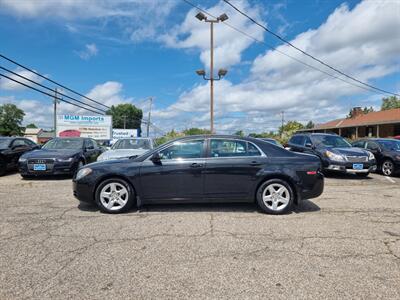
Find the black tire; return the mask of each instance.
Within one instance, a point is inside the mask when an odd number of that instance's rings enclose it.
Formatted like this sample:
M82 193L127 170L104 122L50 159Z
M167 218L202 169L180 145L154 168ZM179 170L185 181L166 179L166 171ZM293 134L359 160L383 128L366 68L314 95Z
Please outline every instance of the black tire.
M356 173L357 176L361 178L367 178L369 176L369 172L367 173Z
M285 181L280 179L270 179L261 184L257 191L256 198L258 205L262 211L268 214L272 214L277 215L284 214L291 211L294 201L295 196L293 190L289 184ZM280 187L278 186L282 186L286 188L284 195L289 198L286 206L282 207L283 204L277 204L277 208L275 210L270 206L273 206L273 200L264 202L263 198L264 192L266 192L266 196L270 196L269 191L264 191L271 186L275 191L275 187ZM270 201L271 205L267 205Z
M135 194L133 189L129 183L122 179L118 178L111 178L105 180L99 184L96 190L95 195L95 199L96 203L101 211L106 213L115 214L122 213L127 211L132 208L132 207L135 203ZM119 208L118 209L119 203L116 207L108 208L104 205L101 199L100 194L103 189L104 188L108 185L114 183L118 185L122 185L126 190L127 192L126 200L126 204L125 204ZM109 202L111 201L109 197Z
M395 166L392 160L388 159L387 159L382 162L381 170L383 175L388 176L393 176L393 175L395 172Z

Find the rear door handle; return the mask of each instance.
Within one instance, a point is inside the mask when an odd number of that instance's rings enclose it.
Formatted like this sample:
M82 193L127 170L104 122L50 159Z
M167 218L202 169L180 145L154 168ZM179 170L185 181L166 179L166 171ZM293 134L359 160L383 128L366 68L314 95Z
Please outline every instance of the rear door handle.
M192 168L196 168L203 167L203 164L196 163L192 163L191 166Z
M249 164L252 166L257 166L261 165L261 163L256 161L253 161Z

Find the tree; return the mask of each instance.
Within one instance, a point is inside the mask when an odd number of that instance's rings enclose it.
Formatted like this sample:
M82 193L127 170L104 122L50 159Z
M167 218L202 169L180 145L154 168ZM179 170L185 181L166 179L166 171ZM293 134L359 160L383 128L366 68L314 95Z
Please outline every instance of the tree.
M139 129L140 129L141 125L141 120L143 116L142 110L129 103L119 104L115 106L114 105L105 113L112 116L112 122L113 128Z
M16 105L12 104L5 104L0 107L0 135L10 136L17 135L21 135L22 133L21 125L23 118L25 114L23 110L19 109Z
M314 128L315 126L315 125L311 120L306 124L305 128L310 129Z
M165 143L169 141L170 140L180 137L182 137L185 135L182 133L180 133L173 130L171 130L171 131L167 133L163 136L155 140L156 145L160 145Z
M31 124L26 125L26 128L39 128L33 123L29 123Z
M185 135L195 135L210 134L210 130L198 128L188 128L190 129L185 129L182 133Z
M395 96L391 96L389 97L385 97L382 99L381 110L387 110L391 109L400 108L400 98L399 98Z
M374 111L373 107L371 106L369 107L365 107L359 111L363 114L367 114ZM354 108L350 110L348 116L347 114L346 118L350 119L348 118L353 118L355 116L354 112L355 114L355 110ZM358 111L358 108L357 109Z
M279 133L284 136L290 136L297 131L301 129L304 129L304 125L296 121L288 121L288 122L279 128Z
M244 130L239 130L235 132L234 135L242 137L246 136L245 135L243 131Z

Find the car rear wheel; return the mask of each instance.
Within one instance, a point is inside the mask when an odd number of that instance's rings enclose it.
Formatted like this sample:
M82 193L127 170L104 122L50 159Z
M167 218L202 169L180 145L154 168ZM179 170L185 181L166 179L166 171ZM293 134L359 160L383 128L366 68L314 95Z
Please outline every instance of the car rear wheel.
M133 206L135 197L134 192L132 188L126 181L119 178L112 178L104 181L100 184L96 190L96 194L95 196L96 202L99 207L101 211L108 213L120 213L124 212L128 210Z
M285 181L280 179L270 179L263 183L259 188L257 192L257 202L260 208L265 212L269 214L282 214L286 213L291 210L294 200L294 194L292 189L289 184Z
M386 176L392 176L394 172L394 165L392 161L388 159L382 163L382 173Z

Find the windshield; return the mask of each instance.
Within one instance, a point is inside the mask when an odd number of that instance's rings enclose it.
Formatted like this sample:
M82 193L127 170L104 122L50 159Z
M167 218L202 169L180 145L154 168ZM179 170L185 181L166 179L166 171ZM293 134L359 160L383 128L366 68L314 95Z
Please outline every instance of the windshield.
M83 140L79 139L53 139L48 142L41 148L46 149L82 149L83 147Z
M380 143L386 150L393 151L399 151L400 149L400 141L391 140L388 140L384 141L379 141L379 145Z
M115 150L118 149L140 149L147 150L152 149L150 141L146 139L122 139L120 140L119 140L113 145L111 149Z
M316 146L320 146L322 145L328 147L337 147L344 148L351 147L351 145L343 138L339 136L329 135L313 135L315 136L311 136L311 138L313 142Z
M0 149L8 148L11 141L11 139L6 138L4 139L0 139Z

